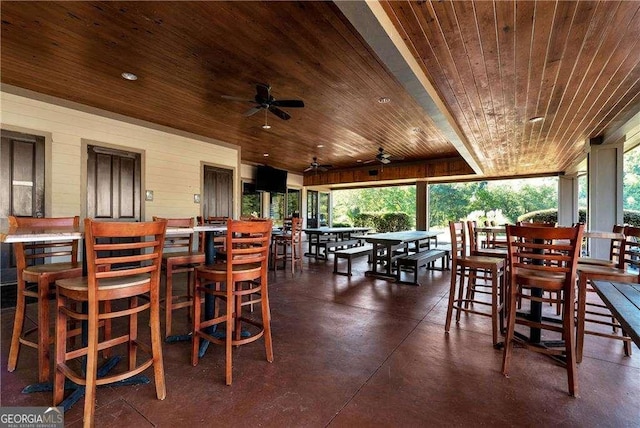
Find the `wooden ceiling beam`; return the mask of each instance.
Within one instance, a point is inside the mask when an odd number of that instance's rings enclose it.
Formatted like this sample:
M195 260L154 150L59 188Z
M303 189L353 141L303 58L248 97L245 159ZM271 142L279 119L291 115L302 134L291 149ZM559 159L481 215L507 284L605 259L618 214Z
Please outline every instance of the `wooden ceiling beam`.
M366 183L399 180L420 180L428 178L475 175L474 171L462 157L444 159L419 162L411 162L393 163L385 165L377 163L353 168L337 169L321 172L311 172L304 175L303 186L328 186L349 183Z

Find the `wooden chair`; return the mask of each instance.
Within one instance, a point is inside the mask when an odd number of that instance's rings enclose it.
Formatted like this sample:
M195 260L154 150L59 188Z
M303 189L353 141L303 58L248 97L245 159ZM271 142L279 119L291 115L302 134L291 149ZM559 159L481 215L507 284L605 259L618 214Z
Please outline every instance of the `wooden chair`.
M618 267L620 258L620 252L624 239L624 225L614 225L612 232L600 232L596 231L592 232L585 231L584 236L583 252L579 258L578 263L579 265L590 265L614 267ZM595 240L593 239L606 240L610 240L610 248L609 257L605 259L591 257L588 250L589 244L588 240Z
M499 234L495 232L487 232L486 239L486 248L491 249L500 247L505 248L507 243L506 242L506 238L503 233ZM494 220L490 221L486 220L484 223L486 227L496 227L497 223Z
M85 239L88 276L57 280L56 358L54 381L54 405L63 401L65 377L86 388L84 407L84 426L93 426L97 385L103 385L129 378L142 372L153 365L157 398L163 400L166 394L162 353L162 344L159 315L159 286L163 244L165 236L166 221L126 223L118 222L99 222L85 218ZM126 343L128 352L128 366L126 371L97 379L98 351ZM67 350L67 319L87 320L87 345L73 350ZM115 320L122 317L127 317L127 325L122 335L99 343L98 330L100 320L110 319ZM150 327L151 347L138 341L138 313L148 309L150 314L149 322L141 323ZM86 356L86 370L79 374L72 369L69 361ZM118 310L100 311L99 302L125 301ZM142 364L137 357L138 348L150 355ZM83 302L88 312L74 310L73 302ZM115 263L117 268L111 269Z
M507 235L510 271L510 283L509 308L507 312L507 328L503 358L502 373L507 376L512 355L516 323L537 329L544 329L561 333L564 347L555 343L547 346L522 340L524 346L535 351L553 355L561 355L565 357L568 376L569 393L577 396L578 390L574 337L575 331L574 305L577 262L581 245L584 225L580 224L573 227L557 227L507 226ZM515 309L518 298L527 299L536 305L551 300L538 293L523 293L527 289L536 289L560 292L563 300L563 314L561 324L548 322L542 317L535 319L535 311L529 316L520 316Z
M499 346L499 335L503 327L504 305L504 283L506 262L504 258L473 255L467 255L464 222L450 222L452 267L445 332L449 332L454 308L456 312L456 323L459 322L461 311L492 317L492 337L494 346ZM490 312L482 312L473 308L477 305L490 306ZM491 296L490 301L476 299L477 294ZM483 284L478 283L478 277L484 278ZM456 297L456 287L458 292Z
M197 266L204 264L206 255L202 252L194 251L193 242L194 233L191 229L184 233L167 235L165 239L162 259L161 270L165 278L165 298L164 302L165 312L165 338L170 336L172 331L172 315L173 311L183 308L190 308L192 304L193 274ZM174 295L173 282L173 275L180 273L187 273L187 281L186 294ZM167 227L180 228L193 228L195 222L193 218L172 218L167 220ZM160 218L154 216L153 221L160 220Z
M38 377L40 383L50 381L50 346L53 341L50 335L49 299L53 297L55 292L54 282L58 279L82 276L82 267L78 260L78 240L29 243L13 243L17 268L17 302L12 336L8 360L8 372L14 372L22 344L37 349L38 355ZM79 229L79 217L51 218L29 218L9 216L8 221L10 227L38 229L44 230L58 228ZM36 298L37 316L35 327L25 330L26 304L27 297ZM29 339L33 333L38 334L34 340Z
M226 226L226 222L229 217L223 216L210 216L206 218L199 216L197 218L198 224L202 225L206 223L207 224L222 226ZM214 236L214 245L217 252L223 254L225 249L225 233L219 233ZM200 232L199 234L198 251L205 253L204 245L205 247L205 232Z
M227 257L225 262L198 267L196 271L196 286L193 304L194 316L194 328L192 346L192 364L197 366L199 359L199 343L201 338L213 343L225 345L226 358L226 385L232 385L232 347L247 344L265 336L266 361L273 362L267 275L268 271L269 247L271 242L272 220L244 221L228 220L226 241ZM215 314L209 319L201 319L201 297L206 294L211 298L219 298L226 302L224 315ZM261 321L243 314L243 307L261 302ZM214 336L209 329L222 324L226 325L224 337ZM242 331L243 322L252 328L251 335L247 337ZM215 284L214 289L209 286Z
M295 274L295 268L298 264L301 272L303 270L302 233L302 220L296 217L291 219L288 228L285 226L282 235L273 235L273 244L271 253L272 259L272 266L277 271L278 262L282 260L283 269L286 269L287 260L290 262L291 272Z
M577 324L576 351L576 358L578 363L582 362L584 342L584 335L588 334L622 341L625 355L630 356L632 352L632 341L604 303L600 299L591 285L592 280L604 280L629 283L640 283L640 276L637 270L640 262L637 258L638 239L640 235L640 228L618 226L614 226L613 232L599 232L585 233L590 239L604 239L611 240L609 261L591 258L580 258L578 262L578 296L576 308ZM598 325L611 327L611 332L606 332L601 329L596 329ZM587 329L587 324L594 326ZM626 232L630 234L627 240ZM634 268L631 272L629 268Z
M476 228L477 226L475 221L467 221L467 226L468 230L469 240L470 255L477 256L497 257L507 259L507 249L503 247L479 248L478 245Z

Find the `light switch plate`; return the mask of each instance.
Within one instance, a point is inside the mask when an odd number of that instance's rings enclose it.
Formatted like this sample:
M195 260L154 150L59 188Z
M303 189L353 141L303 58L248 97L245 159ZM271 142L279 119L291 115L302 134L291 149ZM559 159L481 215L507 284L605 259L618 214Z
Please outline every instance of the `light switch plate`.
M194 194L193 197L194 203L200 203L201 197L200 199L200 194Z
M154 194L153 190L146 190L145 193L145 200L148 201L153 201L154 195Z

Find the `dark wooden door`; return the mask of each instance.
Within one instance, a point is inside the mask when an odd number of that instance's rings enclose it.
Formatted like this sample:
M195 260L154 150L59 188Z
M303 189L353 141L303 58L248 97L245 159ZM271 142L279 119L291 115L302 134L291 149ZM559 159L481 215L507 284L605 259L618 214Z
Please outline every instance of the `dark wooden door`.
M204 181L202 205L203 216L208 217L212 216L221 217L233 217L233 171L226 169L207 166L204 166Z
M87 181L87 217L98 219L102 221L141 221L141 158L140 154L94 146L88 146ZM122 242L130 242L130 239L122 238L105 239L101 242L109 243ZM111 256L124 256L131 255L131 250L122 252L112 252Z
M45 217L45 146L43 137L2 130L1 135L0 160L0 217L5 220L10 215L25 217ZM0 251L0 277L2 284L16 283L15 261L11 244L2 244Z
M87 217L104 220L125 221L140 221L141 217L141 158L139 154L93 146L88 146L87 178Z
M318 228L318 191L309 190L307 193L307 228Z

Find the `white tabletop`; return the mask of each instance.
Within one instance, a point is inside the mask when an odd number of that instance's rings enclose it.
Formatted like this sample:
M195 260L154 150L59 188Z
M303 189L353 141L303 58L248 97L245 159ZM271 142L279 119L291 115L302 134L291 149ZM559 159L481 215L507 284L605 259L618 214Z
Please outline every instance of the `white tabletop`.
M27 242L59 241L78 240L83 238L83 231L79 228L53 228L49 229L37 228L20 228L12 229L7 227L0 231L0 242L6 243ZM186 233L205 232L222 232L226 231L226 226L212 225L198 225L191 228L186 228L168 227L166 230L166 235L177 235Z

